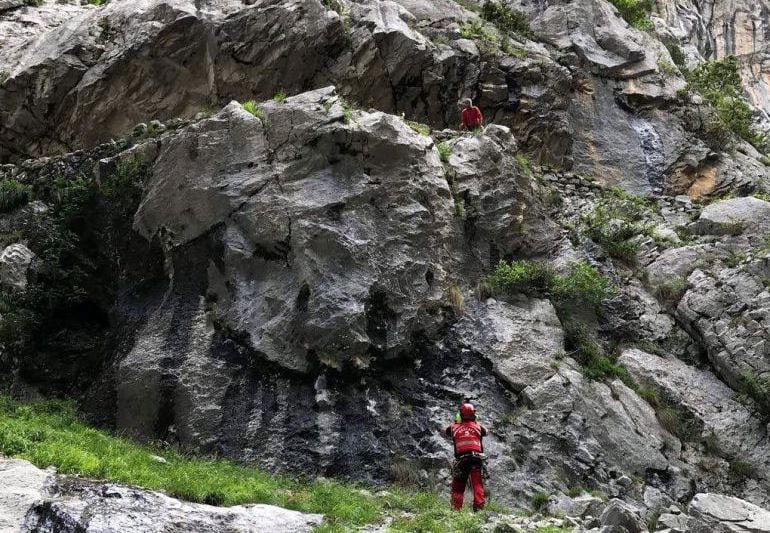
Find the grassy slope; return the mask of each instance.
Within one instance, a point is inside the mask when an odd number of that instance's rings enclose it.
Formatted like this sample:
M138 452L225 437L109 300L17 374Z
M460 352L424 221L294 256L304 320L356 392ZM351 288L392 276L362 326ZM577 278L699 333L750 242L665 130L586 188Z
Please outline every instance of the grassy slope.
M226 506L249 503L265 503L306 512L325 514L327 520L318 530L326 532L347 531L361 525L382 522L388 515L394 517L390 530L408 532L478 532L484 520L483 514L451 513L447 504L432 494L406 492L398 488L375 494L356 486L328 480L305 482L268 474L259 470L237 465L229 461L188 456L173 450L143 446L89 427L82 422L68 403L50 401L20 404L0 395L0 453L26 459L40 467L55 466L60 473L112 481L160 491L185 500ZM167 462L163 463L153 459L153 455L162 456Z

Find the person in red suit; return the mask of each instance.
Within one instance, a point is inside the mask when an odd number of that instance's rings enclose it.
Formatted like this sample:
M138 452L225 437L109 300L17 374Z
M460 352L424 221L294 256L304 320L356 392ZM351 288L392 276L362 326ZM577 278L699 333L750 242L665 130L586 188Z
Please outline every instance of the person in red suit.
M487 430L476 421L476 411L473 405L467 402L460 405L459 419L445 429L446 435L452 439L454 446L455 461L453 469L453 477L451 487L451 506L456 510L462 509L466 484L470 478L473 491L473 506L474 512L483 509L485 502L485 493L483 483L483 462L486 458L483 452L483 437L487 435Z
M470 98L467 98L462 101L461 119L460 130L467 130L471 131L482 127L483 123L483 116L480 109L476 106L474 106Z

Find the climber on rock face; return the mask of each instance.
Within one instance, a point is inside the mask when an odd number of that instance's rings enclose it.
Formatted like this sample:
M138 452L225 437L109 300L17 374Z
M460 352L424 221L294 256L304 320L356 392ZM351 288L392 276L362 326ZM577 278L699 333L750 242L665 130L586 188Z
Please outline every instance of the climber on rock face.
M476 421L476 414L475 407L467 402L460 405L459 418L445 430L446 435L452 439L454 446L455 462L453 467L451 491L451 501L453 509L458 510L462 508L467 481L470 477L473 492L473 508L476 512L485 506L485 493L483 483L484 462L486 458L483 452L483 437L487 435L487 430Z
M462 100L461 107L461 119L460 130L467 130L471 131L482 127L483 123L483 116L479 108L473 105L471 98L466 98Z

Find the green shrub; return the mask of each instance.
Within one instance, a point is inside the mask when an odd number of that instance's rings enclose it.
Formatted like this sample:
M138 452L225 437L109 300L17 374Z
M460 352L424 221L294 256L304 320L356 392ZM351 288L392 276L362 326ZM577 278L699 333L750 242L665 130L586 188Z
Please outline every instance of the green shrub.
M31 188L27 185L12 179L0 180L0 212L5 213L10 212L24 205L29 201L31 193Z
M439 154L441 162L448 162L451 155L451 149L446 143L442 142L437 144L437 150Z
M632 26L638 29L645 30L652 29L652 23L649 16L653 9L654 4L652 0L609 0L618 10L621 16Z
M107 4L109 0L88 0L88 4L93 5L98 7Z
M688 281L683 278L673 278L657 286L655 291L657 298L662 302L673 305L679 302L686 291L688 287Z
M551 293L552 297L560 302L579 303L584 303L598 309L602 302L613 295L616 290L612 283L594 267L585 262L581 261L572 263L569 268L569 273L565 276L558 276L554 278Z
M495 25L502 33L514 33L526 37L531 37L532 33L530 28L528 19L524 13L512 9L506 5L500 2L492 0L486 0L482 6L481 15L483 19Z
M345 6L341 0L321 0L322 4L328 9L336 12L340 15L344 15L346 11Z
M709 146L716 149L730 146L733 134L763 149L767 149L765 135L754 128L755 113L744 98L739 61L735 56L729 56L721 60L703 62L687 73L687 79L690 89L700 94L713 110L703 120L702 130Z
M254 100L250 100L242 104L243 108L249 113L255 117L261 120L264 118L264 114L262 110Z
M500 260L492 277L492 284L495 288L512 293L519 293L541 297L546 296L550 298L558 305L573 303L586 303L596 308L600 306L603 301L611 296L616 290L612 283L595 268L584 262L574 262L570 264L568 274L564 276L557 275L554 269L547 263L542 261L516 260L509 263Z

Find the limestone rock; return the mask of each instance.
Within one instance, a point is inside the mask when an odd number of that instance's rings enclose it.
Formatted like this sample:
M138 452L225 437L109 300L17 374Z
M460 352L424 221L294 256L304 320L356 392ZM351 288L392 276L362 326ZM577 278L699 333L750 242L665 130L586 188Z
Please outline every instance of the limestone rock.
M48 487L52 480L51 474L35 467L26 461L5 458L0 455L0 531L7 533L15 533L22 530L22 524L30 507L44 496Z
M117 531L141 531L150 533L226 531L252 533L269 530L278 533L300 533L309 532L323 520L321 516L302 513L267 505L243 505L224 508L183 502L158 493L110 484L99 484L86 481L64 478L52 496L34 504L28 511L22 531L73 533L83 531L97 533Z
M470 345L483 347L485 356L491 360L495 372L515 390L520 391L534 383L543 382L556 373L553 366L556 357L563 349L563 332L558 318L550 302L546 300L531 299L511 304L500 302L491 299L479 304L470 312L466 314L457 326L457 335L465 339Z
M27 275L30 266L35 257L34 253L23 244L17 243L6 247L0 254L0 285L13 289L22 290L26 288L28 282Z
M621 528L629 533L640 533L644 529L640 523L641 519L637 511L622 501L616 499L609 502L604 510L600 518L603 527L612 526Z
M695 231L704 234L718 235L747 233L754 234L764 234L770 227L770 203L753 197L741 197L712 203L705 207L694 227Z
M740 499L719 494L707 493L696 494L691 502L689 508L690 519L688 525L692 533L757 533L770 532L770 512Z

